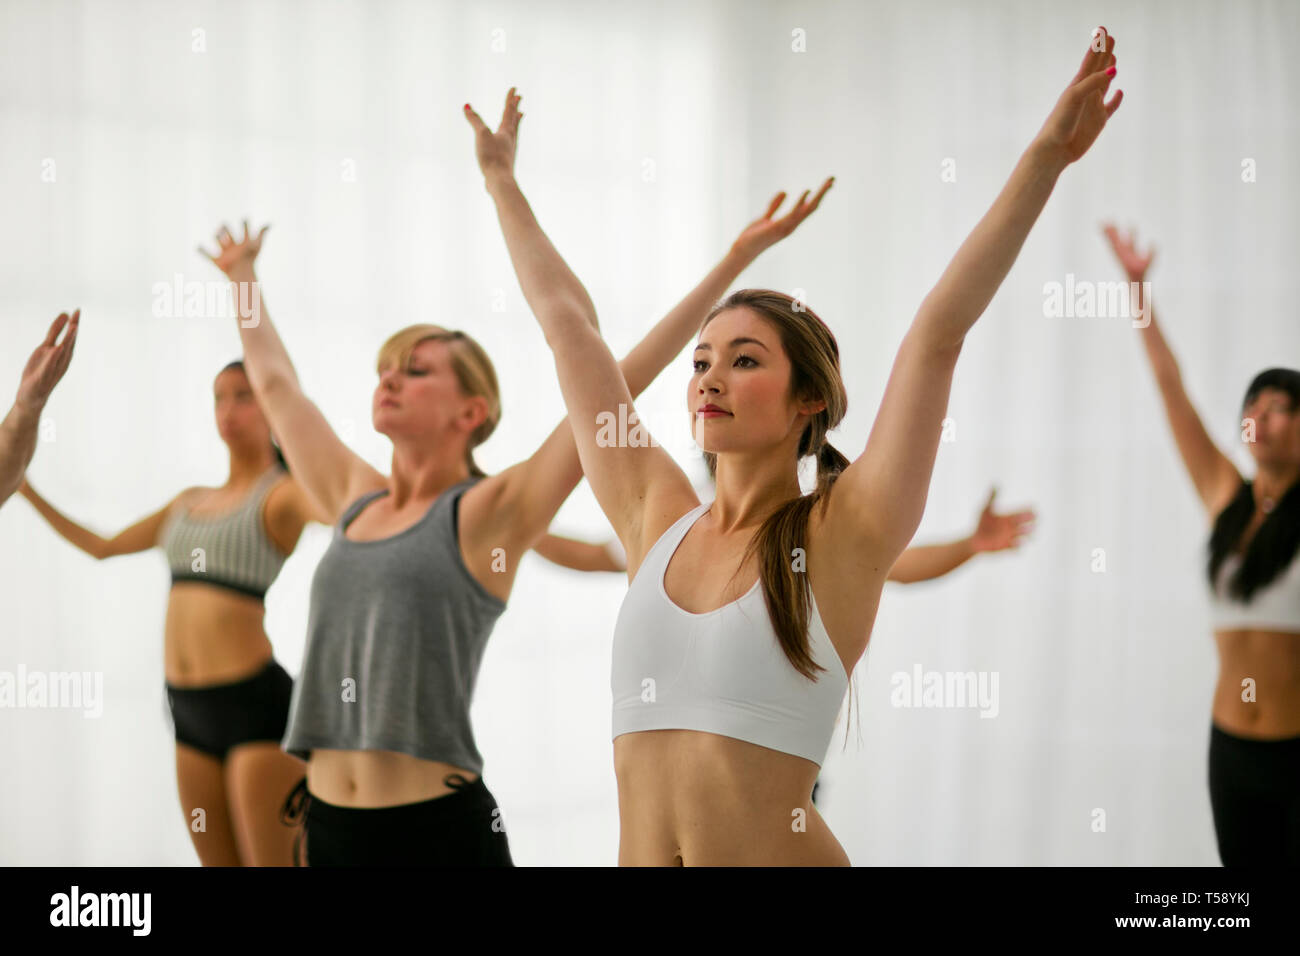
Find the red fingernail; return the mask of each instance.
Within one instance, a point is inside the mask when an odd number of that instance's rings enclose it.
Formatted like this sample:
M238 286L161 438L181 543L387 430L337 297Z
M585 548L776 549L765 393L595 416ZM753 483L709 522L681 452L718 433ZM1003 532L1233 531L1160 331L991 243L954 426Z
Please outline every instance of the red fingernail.
M1116 67L1112 66L1105 71L1107 75L1112 76L1116 75Z
M466 103L463 108L466 110L470 110L470 104Z

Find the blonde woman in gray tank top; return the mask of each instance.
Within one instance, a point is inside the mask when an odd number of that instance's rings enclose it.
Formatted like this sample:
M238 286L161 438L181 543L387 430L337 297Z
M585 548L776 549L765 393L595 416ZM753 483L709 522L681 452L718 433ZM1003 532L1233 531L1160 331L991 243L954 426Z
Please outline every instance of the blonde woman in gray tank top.
M473 450L491 434L501 413L492 363L472 338L434 325L416 325L395 333L381 349L371 415L375 429L394 443L390 473L383 475L344 445L303 390L260 293L238 299L239 284L256 282L254 263L267 227L241 238L218 232L219 253L209 256L236 286L236 301L254 302L257 316L238 323L251 380L293 470L335 525L334 542L316 570L304 668L296 686L286 748L307 758L304 863L510 863L495 802L482 783L481 764L467 719L479 657L496 617L509 597L520 557L540 540L583 474L567 417L530 457L495 475L483 475L473 460ZM792 231L817 205L802 201L783 219L773 219L784 193L742 232L721 262L653 329L618 366L632 395L638 394L683 350L713 303L763 250ZM506 235L528 306L537 314L577 314L595 324L595 307L521 199L521 213ZM499 129L477 132L476 151L512 171L519 117L512 89ZM423 608L434 608L440 620L431 624Z
M285 474L272 443L271 432L240 362L231 362L214 381L216 428L229 452L229 474L224 486L187 488L160 509L117 534L105 538L66 517L24 481L19 491L64 539L98 560L137 553L159 546L167 552L173 580L165 617L164 662L167 695L176 737L176 774L183 819L202 866L291 865L292 838L278 820L281 803L303 774L303 762L284 753L280 746L292 680L274 659L264 627L263 595L309 520L319 520L301 486Z

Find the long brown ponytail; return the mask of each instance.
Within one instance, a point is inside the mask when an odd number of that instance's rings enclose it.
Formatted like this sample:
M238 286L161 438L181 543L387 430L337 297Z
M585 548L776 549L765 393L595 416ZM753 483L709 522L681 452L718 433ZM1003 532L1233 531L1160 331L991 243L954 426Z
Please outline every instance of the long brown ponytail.
M840 373L838 346L828 327L810 309L788 295L773 290L740 290L727 297L711 311L701 328L726 309L748 307L776 328L792 367L790 392L799 399L824 401L827 407L813 416L800 437L797 460L813 454L817 461L817 486L813 492L787 501L767 517L748 545L740 566L757 550L765 604L781 647L792 665L809 680L817 680L816 671L827 669L812 658L809 647L808 626L811 609L811 590L799 556L806 556L808 521L813 508L821 501L823 509L835 479L851 463L826 440L827 432L838 425L847 411L847 398ZM716 475L716 455L707 451L703 456L711 475Z

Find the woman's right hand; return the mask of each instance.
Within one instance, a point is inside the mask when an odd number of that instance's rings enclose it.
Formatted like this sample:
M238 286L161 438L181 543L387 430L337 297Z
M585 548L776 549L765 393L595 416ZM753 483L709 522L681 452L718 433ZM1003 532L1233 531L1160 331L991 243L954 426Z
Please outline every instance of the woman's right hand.
M1153 247L1149 247L1145 255L1138 252L1134 230L1130 230L1127 236L1123 236L1113 224L1108 223L1103 226L1103 231L1126 274L1131 282L1139 282L1143 281L1154 257L1155 251Z
M235 240L227 226L223 225L215 235L220 249L215 257L200 245L199 251L210 260L229 277L234 278L236 272L245 269L251 270L255 260L260 251L262 240L270 225L265 226L254 236L250 235L248 220L243 221L244 236L242 240Z
M32 354L22 372L16 398L16 404L39 411L43 409L54 387L61 379L69 366L76 340L80 314L78 309L69 317L67 313L61 313L52 323L45 339ZM66 328L62 341L57 341Z
M467 102L464 107L464 113L475 131L476 158L486 180L496 176L513 177L519 123L524 114L517 110L522 97L515 94L515 86L508 91L500 125L493 133Z

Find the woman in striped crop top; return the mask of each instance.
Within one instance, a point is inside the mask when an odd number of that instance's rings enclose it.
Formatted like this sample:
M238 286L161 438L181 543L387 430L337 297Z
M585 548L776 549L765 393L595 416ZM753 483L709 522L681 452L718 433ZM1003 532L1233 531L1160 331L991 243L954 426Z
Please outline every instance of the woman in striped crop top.
M1214 443L1184 389L1178 364L1158 325L1152 304L1142 301L1148 323L1140 333L1178 450L1211 525L1206 551L1206 583L1220 668L1213 700L1208 757L1209 792L1220 858L1224 865L1300 865L1300 553L1300 370L1273 367L1258 374L1247 388L1241 410L1241 436L1257 468L1249 482ZM1129 279L1141 291L1154 252L1139 253L1134 237L1107 226L1104 231Z
M373 427L394 444L389 475L379 472L342 443L298 384L297 374L258 294L256 320L238 322L251 380L295 472L335 522L334 536L313 581L307 643L284 747L308 760L307 779L285 810L303 817L307 865L511 865L500 809L486 784L468 715L486 641L511 592L520 556L537 543L582 475L571 424L563 417L535 454L495 475L483 474L472 452L493 433L502 412L496 376L488 356L468 334L429 324L413 325L389 337L379 350L372 414ZM520 99L510 90L499 129L491 132L468 107L480 166L492 170L488 190L510 190L518 201L505 228L507 245L528 305L538 314L572 316L584 324L596 322L589 295L543 234L512 178ZM789 232L811 210L804 208L778 223L764 217L744 232L721 263L637 345L620 366L630 392L637 395L686 346L712 303L759 253ZM253 266L265 229L251 235L246 224L240 241L223 228L214 261L234 284L257 282Z
M924 301L901 345L864 452L852 464L827 442L827 432L842 421L847 404L835 338L805 303L774 291L742 290L713 308L699 333L686 395L694 436L716 478L716 499L701 504L687 476L651 437L610 444L603 425L615 410L632 407L632 396L596 326L571 313L537 313L553 354L584 473L626 552L630 587L613 632L612 735L620 814L621 865L849 864L849 858L809 800L852 670L865 649L886 576L920 524L960 346L1007 273L1061 172L1088 150L1121 100L1104 98L1115 73L1112 36L1096 31L1077 72L994 203ZM504 225L522 213L522 203L510 190L490 187ZM817 488L803 497L797 467L805 456L816 456Z
M293 836L279 822L279 807L303 772L302 762L284 753L279 746L288 712L292 679L275 660L264 626L264 594L296 545L306 521L319 519L303 488L285 472L241 361L224 367L214 381L216 426L229 452L229 476L222 488L188 488L158 511L112 537L102 537L67 518L24 483L22 493L62 537L98 560L163 547L172 578L165 622L164 661L167 699L175 732L177 784L186 827L202 865L290 865ZM198 809L203 810L204 828L190 826Z

